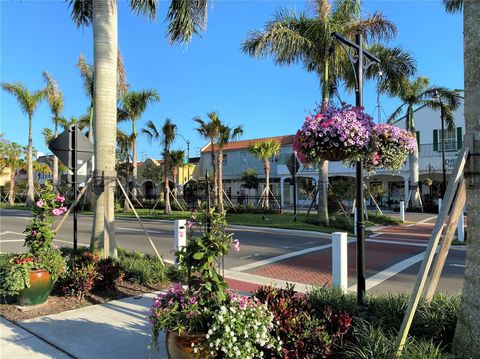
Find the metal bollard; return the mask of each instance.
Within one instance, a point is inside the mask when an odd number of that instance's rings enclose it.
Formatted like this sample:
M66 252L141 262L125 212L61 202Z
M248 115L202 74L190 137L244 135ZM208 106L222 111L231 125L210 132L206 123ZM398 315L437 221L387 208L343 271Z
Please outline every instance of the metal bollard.
M464 242L465 238L464 215L463 209L462 212L459 218L458 225L457 240L460 242Z
M403 222L405 222L405 203L404 201L400 201L400 220Z
M333 286L339 288L346 293L348 286L348 281L347 262L348 258L347 253L347 233L343 232L333 232L332 235L332 276Z
M174 245L173 249L174 251L178 251L182 248L186 246L186 238L187 240L186 231L186 220L175 220L174 223ZM174 266L177 267L178 265L178 259L179 258L175 257Z
M357 235L357 209L355 206L354 211L354 227L353 231L355 236Z

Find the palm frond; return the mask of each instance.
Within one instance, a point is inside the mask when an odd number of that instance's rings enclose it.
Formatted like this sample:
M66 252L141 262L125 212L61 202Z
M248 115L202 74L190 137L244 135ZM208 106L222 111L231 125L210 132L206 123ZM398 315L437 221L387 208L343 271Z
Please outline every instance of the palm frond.
M452 13L459 12L463 10L463 6L464 0L443 0L443 4L445 8L446 12Z
M389 117L387 120L387 123L391 124L391 123L395 122L398 118L403 112L403 108L405 105L405 103L404 103L398 107Z
M46 82L45 95L49 104L50 109L55 118L59 116L59 115L63 109L64 102L63 101L63 95L58 86L58 84L52 76L47 72L45 71L41 74L45 82Z
M134 91L125 93L121 101L122 105L122 109L127 115L130 120L135 121L139 119L150 103L156 102L160 100L160 97L156 89L148 89L146 90Z
M168 27L166 32L171 44L180 43L188 43L193 35L197 35L203 32L206 28L207 8L208 3L207 0L175 0L170 3L167 15Z
M152 121L149 120L145 125L145 126L146 127L141 129L141 133L145 135L149 141L150 143L154 140L158 140L160 138L160 134L155 125Z
M71 17L74 23L78 27L84 26L88 26L91 24L93 16L93 0L66 0L68 5L71 10Z
M168 118L167 118L164 123L161 130L162 134L162 139L161 141L163 144L166 152L168 152L169 147L173 142L175 140L176 134L176 130L177 126Z
M332 17L332 21L336 24L346 24L352 22L360 17L361 11L361 0L337 0L334 1Z
M122 54L121 53L120 48L118 48L117 51L117 91L120 96L128 92L129 86L127 82L126 68L125 67Z
M397 33L397 29L394 23L388 20L381 14L381 13L377 12L372 15L355 21L345 27L344 34L348 36L353 37L357 32L361 32L365 37L367 41L375 41L388 40L394 37Z
M177 168L182 166L184 162L185 156L185 151L181 150L174 150L169 152L169 160L171 167Z
M9 93L13 95L16 99L22 111L30 116L32 116L35 110L38 106L45 96L45 90L38 90L32 93L28 90L24 84L20 82L11 83L7 83L3 82L1 85L4 90Z
M280 152L281 146L280 142L276 140L265 140L267 141L256 142L252 144L247 148L252 153L258 158L263 161L267 161L270 158L276 155Z
M86 95L92 102L94 91L94 70L92 65L87 63L85 58L83 54L80 54L79 58L75 66L79 69L81 77L83 81L84 89Z
M148 18L155 21L156 17L157 9L158 5L158 1L156 0L130 0L130 6L133 12L137 15L144 15Z

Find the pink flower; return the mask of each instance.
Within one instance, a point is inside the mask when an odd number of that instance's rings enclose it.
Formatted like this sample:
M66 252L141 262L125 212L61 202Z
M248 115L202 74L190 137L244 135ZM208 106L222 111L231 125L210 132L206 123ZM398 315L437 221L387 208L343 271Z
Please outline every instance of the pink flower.
M58 193L55 199L56 202L63 203L65 201L65 197L59 194Z
M58 209L61 211L63 212L61 213L66 213L68 209L66 208L68 207L62 206Z
M55 208L52 210L52 214L55 216L61 216L64 212L59 208Z
M190 221L187 221L187 225L189 229L192 227L194 222Z
M238 252L240 251L240 241L238 239L235 239L234 241L233 239L234 249L237 253Z
M42 201L41 199L36 202L37 207L42 208L44 204L43 199Z

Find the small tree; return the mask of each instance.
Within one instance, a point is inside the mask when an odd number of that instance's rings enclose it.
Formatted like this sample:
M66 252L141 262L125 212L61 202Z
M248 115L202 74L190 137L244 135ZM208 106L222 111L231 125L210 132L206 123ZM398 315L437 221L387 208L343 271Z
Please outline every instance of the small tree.
M257 171L253 168L248 168L242 175L242 181L245 182L242 187L249 189L249 190L253 189L257 190L259 184L258 175Z
M5 168L9 168L10 172L10 176L9 193L8 197L10 206L13 206L15 202L15 177L18 169L25 169L25 162L22 157L24 157L27 152L26 148L16 143L2 143L0 146L0 150L2 158L2 162Z
M185 151L181 150L174 150L170 152L170 164L172 171L172 175L175 186L173 190L173 193L176 198L177 195L177 185L180 181L177 177L179 168L183 166L185 158Z
M266 187L262 195L262 205L265 209L269 207L270 181L269 177L270 171L270 158L276 155L280 152L281 144L276 140L266 140L268 141L258 142L250 145L248 149L252 153L259 159L263 161L265 174L266 183Z

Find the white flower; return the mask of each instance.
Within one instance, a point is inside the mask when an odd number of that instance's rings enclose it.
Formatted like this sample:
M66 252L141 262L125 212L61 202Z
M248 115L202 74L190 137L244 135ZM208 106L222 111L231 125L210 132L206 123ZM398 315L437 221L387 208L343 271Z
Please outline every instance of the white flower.
M212 349L214 345L215 344L211 343L209 345Z
M192 349L194 346L194 342L192 342L191 345Z
M199 350L195 347L193 350L194 353L197 353L198 351Z
M208 332L209 335L213 334L213 333L212 329L209 329Z
M206 339L209 339L210 338L210 334L206 334Z
M237 341L237 337L235 336L234 335L232 339L234 343L235 342Z
M226 327L225 325L225 332L228 333L229 333L230 329L231 328L227 325Z

